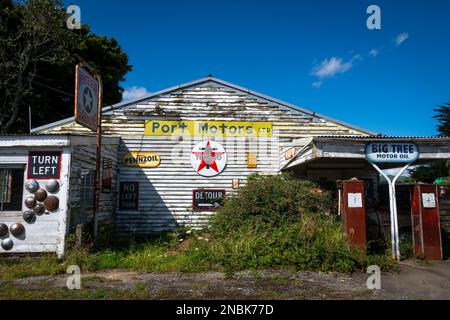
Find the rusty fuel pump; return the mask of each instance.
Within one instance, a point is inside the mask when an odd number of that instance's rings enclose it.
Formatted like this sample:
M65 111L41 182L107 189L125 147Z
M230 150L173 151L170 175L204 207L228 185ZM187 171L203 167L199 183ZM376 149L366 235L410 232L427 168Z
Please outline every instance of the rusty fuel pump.
M442 243L440 225L439 203L438 186L434 185L416 184L411 187L411 208L412 228L413 248L414 254L422 256L427 260L442 260L443 258Z
M364 181L353 179L352 180L338 181L339 203L339 213L342 217L343 231L346 235L351 246L357 247L366 252L366 231L365 212L364 189Z

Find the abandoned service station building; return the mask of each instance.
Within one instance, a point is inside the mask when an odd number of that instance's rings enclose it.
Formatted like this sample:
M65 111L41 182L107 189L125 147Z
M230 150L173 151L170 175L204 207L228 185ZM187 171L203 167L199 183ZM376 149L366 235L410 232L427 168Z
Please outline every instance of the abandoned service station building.
M421 150L413 164L425 163L442 159L450 159L450 139L437 137L386 137L212 77L208 77L160 91L141 99L102 108L102 155L100 166L99 210L96 216L99 226L114 225L119 232L140 235L149 235L184 225L196 228L203 227L224 201L243 185L250 174L275 174L285 171L292 171L297 177L335 186L336 182L357 178L364 183L364 204L381 208L383 219L389 224L389 200L381 187L383 180L380 175L366 159L365 149L368 144L392 142L405 147L401 154L408 153L409 143ZM78 225L92 223L96 151L95 134L70 118L33 129L31 135L0 135L0 254L54 252L63 256L65 239ZM388 163L384 168L400 167L404 164ZM449 222L441 209L442 226ZM411 227L411 215L407 213L406 224Z

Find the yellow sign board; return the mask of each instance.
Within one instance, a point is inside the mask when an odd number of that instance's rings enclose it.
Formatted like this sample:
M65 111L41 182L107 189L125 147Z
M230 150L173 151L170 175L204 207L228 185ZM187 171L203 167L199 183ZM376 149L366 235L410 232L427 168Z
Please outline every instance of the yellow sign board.
M253 122L231 121L194 121L188 120L184 121L148 120L145 123L145 129L144 134L147 136L181 136L234 137L272 137L272 122Z
M152 152L132 152L126 154L123 159L123 164L126 166L131 167L150 168L154 168L159 166L160 164L160 156L158 153Z
M253 152L247 152L247 168L257 168L257 153Z

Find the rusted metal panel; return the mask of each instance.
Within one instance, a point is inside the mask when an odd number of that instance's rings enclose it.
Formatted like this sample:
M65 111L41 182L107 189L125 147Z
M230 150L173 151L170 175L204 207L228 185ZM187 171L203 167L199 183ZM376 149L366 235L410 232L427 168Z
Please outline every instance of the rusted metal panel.
M95 160L96 154L95 139L92 135L88 140L80 141L73 146L72 157L71 172L70 179L71 183L70 198L69 197L71 214L78 217L72 217L72 221L87 223L92 221L93 214L92 207L84 208L81 202L81 194L82 190L81 181L81 171L85 169L95 171ZM119 139L112 137L106 137L103 139L102 152L102 159L109 159L111 162L111 170L113 173L111 176L111 193L100 193L98 217L99 226L110 224L114 222L115 207L117 193L115 191L117 184L117 173L118 153ZM103 176L103 166L100 166L100 176ZM70 225L72 229L76 227L75 225Z

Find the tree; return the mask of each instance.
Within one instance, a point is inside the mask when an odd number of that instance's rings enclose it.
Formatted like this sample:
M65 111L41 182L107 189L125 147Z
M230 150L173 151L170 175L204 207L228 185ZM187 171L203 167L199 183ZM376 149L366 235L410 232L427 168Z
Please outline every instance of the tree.
M438 108L434 110L438 113L433 117L438 120L439 124L438 125L438 132L443 136L450 136L450 102L447 102L443 104L445 105L438 106Z
M449 175L448 161L438 161L430 164L417 167L414 169L410 170L412 180L416 182L433 183L437 178L450 176ZM438 113L433 117L438 120L438 124L437 129L441 136L450 136L450 103L447 102L443 105L434 110Z
M2 0L1 5L2 14L0 28L0 94L2 94L0 124L1 133L9 132L18 118L22 101L31 93L33 86L33 81L37 74L37 66L41 63L56 63L65 59L68 55L66 48L71 34L64 26L66 15L63 7L59 2L51 0L27 0L23 6L15 5L9 0Z
M34 127L65 118L73 115L74 96L74 80L75 66L78 61L75 57L75 53L97 68L102 76L104 87L103 105L111 105L121 101L123 89L120 84L127 72L131 71L127 56L114 38L109 38L91 33L89 27L84 24L80 30L68 30L66 26L67 13L60 0L28 0L18 4L8 0L0 0L0 133L17 132L26 132L28 121L28 105L32 110L32 122Z
M439 161L434 163L426 165L419 166L414 169L409 170L411 174L411 177L414 182L433 183L436 179L441 177L445 177L449 175L449 170L447 165L447 161Z

